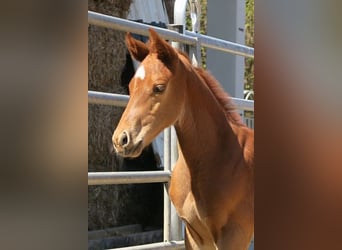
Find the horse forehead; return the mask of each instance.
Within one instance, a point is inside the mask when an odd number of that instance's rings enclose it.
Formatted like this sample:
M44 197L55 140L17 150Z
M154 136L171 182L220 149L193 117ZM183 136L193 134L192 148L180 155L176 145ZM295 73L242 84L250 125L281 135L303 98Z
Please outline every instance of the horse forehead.
M136 71L135 75L133 76L142 80L144 80L145 79L147 75L154 74L158 71L158 67L159 65L151 60L146 59L146 60L141 63L140 64Z
M137 69L134 76L131 81L130 86L130 91L132 95L132 92L140 89L145 87L150 84L151 80L153 81L150 77L154 75L152 74L151 74L149 66L142 63L141 63Z
M137 70L135 74L135 77L140 79L143 80L145 79L146 73L144 65L140 65Z

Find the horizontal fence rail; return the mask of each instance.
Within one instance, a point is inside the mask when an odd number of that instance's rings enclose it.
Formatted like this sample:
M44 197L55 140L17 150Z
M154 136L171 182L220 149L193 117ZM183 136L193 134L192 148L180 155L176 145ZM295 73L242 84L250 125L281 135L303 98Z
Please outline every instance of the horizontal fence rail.
M88 11L88 23L91 24L107 28L109 28L121 31L136 33L136 34L148 36L149 35L148 28L152 28L157 31L159 35L165 39L176 41L186 44L193 45L197 44L197 40L195 37L191 37L169 30L131 21L98 13L90 11Z
M99 185L122 184L128 184L149 183L153 183L168 182L171 177L171 171L130 171L128 172L88 172L88 185Z
M88 23L90 24L122 31L130 32L142 35L149 36L148 29L151 28L155 29L161 37L165 39L186 44L195 46L199 41L201 46L220 50L234 54L249 57L254 57L254 48L239 44L208 36L203 35L185 30L185 34L181 34L177 32L140 23L106 15L90 11L88 11Z
M93 104L98 104L115 106L124 107L126 106L129 100L129 95L115 94L103 92L93 91L88 91L88 103Z
M89 104L99 104L117 106L124 107L128 104L129 97L128 95L114 94L102 92L92 91L88 91L88 100ZM231 97L232 100L238 109L252 111L254 110L254 101L241 99Z
M250 111L254 111L254 101L248 100L246 100L238 98L231 97L232 100L237 109L241 110Z
M165 242L155 243L144 245L134 246L130 247L116 248L115 249L116 250L158 250L162 249L173 250L178 250L185 249L184 241L168 241L170 242ZM108 249L109 250L114 250L114 249Z
M253 48L243 45L231 42L217 38L212 37L189 31L185 31L185 34L189 36L198 38L198 40L201 46L213 49L219 50L230 53L247 57L254 58L254 48Z

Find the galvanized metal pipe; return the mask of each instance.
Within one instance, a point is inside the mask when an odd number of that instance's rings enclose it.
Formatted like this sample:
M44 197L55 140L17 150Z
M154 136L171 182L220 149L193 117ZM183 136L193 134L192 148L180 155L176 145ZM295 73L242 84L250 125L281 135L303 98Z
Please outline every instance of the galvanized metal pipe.
M182 222L178 215L178 214L175 208L171 202L171 211L170 209L171 215L171 240L180 240L184 239L182 233ZM171 127L171 139L170 143L171 159L171 163L172 169L174 166L178 158L178 154L177 137L176 131L174 127Z
M127 104L129 100L129 96L127 95L115 94L102 92L92 91L88 91L88 100L89 104L99 104L116 106L125 107ZM254 101L241 99L239 98L232 98L232 100L238 109L245 110L253 111L254 109Z
M185 246L184 241L168 241L170 242L165 242L155 243L143 245L127 247L111 249L107 249L110 250L157 250L161 249L174 250L178 250L185 249Z
M157 31L160 36L165 39L170 40L177 41L185 44L194 45L197 43L197 38L184 35L176 32L161 28L131 21L124 19L102 14L92 11L88 11L88 23L94 25L114 29L121 31L130 32L138 34L148 36L149 34L147 29L152 28Z
M120 184L146 183L152 183L167 182L170 180L171 172L169 171L131 171L127 172L88 172L88 185L99 185Z
M243 45L237 43L231 42L217 38L204 35L201 34L188 31L185 31L185 35L191 36L192 37L196 37L201 44L201 46L213 49L219 50L230 53L247 57L254 58L254 48L253 48Z
M171 203L170 199L168 195L168 184L164 184L164 213L163 238L165 242L172 240L171 239ZM171 128L169 127L164 130L164 171L171 171Z
M175 208L171 202L170 203L170 240L180 240L184 239L182 236L182 223ZM175 30L180 33L184 33L185 25L186 0L176 1L174 7L174 18L177 24L173 26L169 27ZM178 158L177 137L176 132L173 126L170 129L170 140L167 146L169 147L168 151L170 154L170 169L173 168ZM183 45L177 42L172 42L172 47L179 49L182 48L183 50ZM177 10L177 6L182 8L178 9ZM189 46L192 47L194 46Z
M129 98L129 96L127 95L115 94L103 92L92 91L88 91L88 103L91 104L97 104L110 105L115 106L124 107L127 105Z
M160 36L166 39L191 45L196 45L197 41L199 40L202 46L209 48L215 49L238 55L254 58L254 48L243 45L237 43L226 41L221 39L208 36L188 31L185 31L185 34L181 34L176 32L161 28L155 27L153 26ZM122 31L126 31L142 35L148 36L148 29L152 27L152 26L123 19L90 11L88 11L88 23L94 25L118 30Z
M254 111L254 101L241 99L239 98L235 98L233 97L231 98L233 102L237 109L242 110L250 111Z

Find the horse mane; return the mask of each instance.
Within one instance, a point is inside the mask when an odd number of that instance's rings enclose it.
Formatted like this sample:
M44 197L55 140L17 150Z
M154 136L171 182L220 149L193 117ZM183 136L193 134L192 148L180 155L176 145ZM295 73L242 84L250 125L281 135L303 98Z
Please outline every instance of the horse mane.
M227 120L233 124L239 126L244 126L244 124L241 119L240 115L236 112L236 106L232 103L231 98L224 90L217 80L207 71L199 67L195 67L192 65L190 60L187 54L182 51L178 50L177 52L183 56L185 57L195 70L195 71L203 80L222 108L224 110Z
M201 68L197 67L194 67L196 71L199 75L204 81L224 111L227 119L235 125L240 126L244 125L239 114L236 111L236 106L232 103L231 98L224 90L215 78L205 70Z

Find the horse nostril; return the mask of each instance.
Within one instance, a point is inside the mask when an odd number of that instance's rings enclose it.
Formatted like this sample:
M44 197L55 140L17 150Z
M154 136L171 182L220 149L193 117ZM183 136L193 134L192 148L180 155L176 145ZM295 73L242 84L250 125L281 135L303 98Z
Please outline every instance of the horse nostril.
M122 147L124 147L128 146L130 139L129 141L129 136L127 132L128 131L123 131L121 135L120 134L119 143Z

